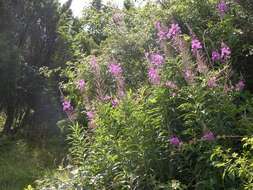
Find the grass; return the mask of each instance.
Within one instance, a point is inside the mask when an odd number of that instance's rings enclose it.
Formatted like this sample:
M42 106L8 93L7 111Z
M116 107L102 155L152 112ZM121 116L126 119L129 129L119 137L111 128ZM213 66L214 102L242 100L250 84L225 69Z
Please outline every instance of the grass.
M45 174L56 169L65 154L62 144L56 139L52 139L42 146L34 142L23 140L25 139L14 137L16 138L2 137L0 140L0 190L22 190L30 184L32 185L36 179L40 178Z

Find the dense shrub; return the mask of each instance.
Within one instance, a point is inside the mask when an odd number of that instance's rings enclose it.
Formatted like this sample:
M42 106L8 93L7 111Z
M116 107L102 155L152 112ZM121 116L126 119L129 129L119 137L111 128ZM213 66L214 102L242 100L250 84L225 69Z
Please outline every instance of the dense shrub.
M62 83L61 87L64 95L63 108L71 123L69 128L70 154L75 165L74 175L68 175L67 188L102 189L234 189L251 188L252 180L246 173L251 171L250 167L243 170L243 164L252 164L248 151L242 155L244 162L238 163L240 153L235 153L230 156L231 152L241 152L241 139L252 135L252 108L253 102L250 94L244 91L245 81L240 75L235 75L231 70L231 63L245 52L234 51L234 44L241 45L237 35L230 31L235 31L233 9L241 10L238 4L231 3L231 9L227 10L226 1L221 1L217 11L217 2L211 1L193 1L178 1L166 4L166 0L161 8L151 4L139 9L120 10L108 8L102 24L91 16L84 27L94 27L91 31L90 37L99 44L99 49L91 51L95 55L81 55L77 61L69 62L68 66L63 73L68 79L67 83ZM46 183L59 189L59 177ZM102 13L92 10L94 15L100 18ZM231 178L225 176L232 171L235 177ZM230 152L225 152L221 150L229 148ZM225 172L228 167L230 172ZM244 145L246 149L250 146Z

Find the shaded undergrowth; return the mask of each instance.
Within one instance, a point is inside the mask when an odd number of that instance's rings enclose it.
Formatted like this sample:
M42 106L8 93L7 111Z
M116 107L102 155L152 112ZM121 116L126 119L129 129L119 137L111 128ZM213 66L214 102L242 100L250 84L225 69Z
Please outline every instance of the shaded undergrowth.
M1 137L0 140L0 190L21 190L29 184L31 184L37 179L38 179L44 175L52 172L62 161L64 157L65 153L64 143L58 138L51 138L44 142L40 142L39 138L35 141L24 140L23 138L15 136L17 137Z

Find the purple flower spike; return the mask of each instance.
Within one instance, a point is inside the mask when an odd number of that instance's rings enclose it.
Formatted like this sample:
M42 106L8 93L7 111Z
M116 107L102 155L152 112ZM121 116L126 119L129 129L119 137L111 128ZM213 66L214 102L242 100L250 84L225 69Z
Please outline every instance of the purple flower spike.
M216 77L212 77L208 80L207 84L209 88L217 87L217 82L216 84L217 80Z
M225 1L223 0L222 0L218 3L217 7L219 14L223 17L228 10L228 7Z
M83 79L79 79L81 80L77 81L77 88L81 91L84 89L85 85L85 81Z
M178 35L181 34L181 29L178 24L173 23L172 25L171 23L171 27L169 29L167 36L169 38L173 38Z
M118 107L116 106L120 103L119 102L117 99L113 99L111 102L113 108Z
M153 65L158 66L162 66L160 65L164 64L164 57L161 55L157 53L152 53L150 56L150 61Z
M224 61L225 60L229 59L231 55L231 51L229 47L224 43L222 43L221 53L221 57Z
M242 80L240 80L236 85L235 87L236 91L242 91L243 90L245 86L245 82Z
M218 51L212 51L212 60L213 62L218 61L221 59L221 56Z
M215 140L215 136L214 135L210 130L209 132L205 132L203 136L202 135L202 140L209 141L211 141Z
M174 136L169 139L171 145L178 146L182 143L181 142L178 137Z
M149 68L148 72L148 76L150 81L152 84L156 84L156 85L160 83L160 77L157 69L153 67Z
M111 96L106 95L106 97L105 95L102 99L103 101L107 101L111 100Z
M194 74L191 69L186 69L184 72L184 79L185 79L187 83L192 83L194 80Z
M159 41L161 41L166 39L167 31L168 29L166 27L162 27L160 21L156 21L158 22L155 22L155 27L157 30L157 35L159 39Z
M90 64L92 68L92 69L96 71L98 68L99 67L98 64L96 56L92 56L91 61L90 59Z
M63 108L63 111L68 112L73 110L73 106L72 108L71 104L69 100L64 100L62 104Z
M161 22L160 21L156 21L155 24L155 28L158 30L162 29L161 28Z
M177 85L173 82L171 81L167 81L165 84L165 86L171 89L178 89Z
M119 64L115 64L113 63L109 65L109 72L115 77L120 76L122 73L122 69L120 65Z
M193 39L191 43L191 47L193 52L195 52L200 49L202 49L202 46L199 40L197 39Z
M95 113L91 111L90 111L86 112L89 122L90 121L92 121L94 119L95 115Z

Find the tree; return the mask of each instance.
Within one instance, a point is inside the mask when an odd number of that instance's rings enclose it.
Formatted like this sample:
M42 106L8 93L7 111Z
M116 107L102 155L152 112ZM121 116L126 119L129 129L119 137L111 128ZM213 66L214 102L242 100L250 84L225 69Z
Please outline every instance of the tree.
M101 10L102 6L102 1L100 0L93 0L91 4L93 8L94 8L98 11Z
M0 104L1 111L5 112L6 116L6 121L4 127L4 132L9 133L14 132L18 129L28 124L32 124L36 121L42 125L41 120L51 123L51 120L55 124L59 118L60 108L60 97L57 91L57 77L52 80L45 77L40 72L42 68L54 69L65 63L65 60L61 60L62 62L55 61L56 54L59 53L56 48L59 41L58 24L62 14L66 11L68 11L72 1L69 0L61 10L57 0L44 0L40 1L34 0L29 1L23 0L3 0L0 4L1 16L0 29L1 33L0 38L1 43L0 48L2 50L0 54L0 74L1 78L0 87ZM48 127L52 126L48 124Z
M129 10L130 9L134 7L134 2L133 4L132 0L124 0L124 5L125 9Z

